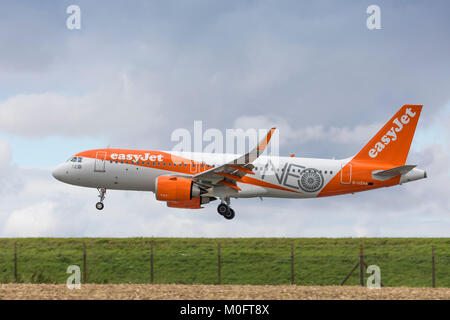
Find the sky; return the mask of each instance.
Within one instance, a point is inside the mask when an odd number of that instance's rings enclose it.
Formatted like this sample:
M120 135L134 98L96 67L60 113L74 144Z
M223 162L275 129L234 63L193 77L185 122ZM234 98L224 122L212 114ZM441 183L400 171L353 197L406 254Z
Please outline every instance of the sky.
M49 237L131 237L135 236L192 237L447 237L450 230L449 164L450 160L450 54L448 1L244 1L191 0L187 1L8 1L2 1L0 15L0 237L44 236ZM169 209L149 192L108 191L103 212L96 211L97 190L64 185L51 176L51 169L79 151L95 148L116 147L171 150L175 145L170 134L181 127L193 131L195 121L202 121L204 129L269 128L275 126L279 129L280 154L324 158L345 158L357 153L393 114L404 104L420 104L424 106L407 162L427 171L429 178L400 186L363 193L326 198L301 200L259 199L239 199L231 201L237 217L229 222L217 214L215 202L200 210ZM373 4L380 6L381 30L367 29L367 7ZM66 8L75 3L81 10L80 29L68 29Z

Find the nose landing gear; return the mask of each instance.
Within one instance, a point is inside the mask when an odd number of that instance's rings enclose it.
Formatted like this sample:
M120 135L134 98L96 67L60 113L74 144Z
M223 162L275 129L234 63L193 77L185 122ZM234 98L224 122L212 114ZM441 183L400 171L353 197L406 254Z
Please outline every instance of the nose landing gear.
M100 201L96 203L96 209L101 210L104 208L103 200L105 199L106 189L104 188L97 188L99 195Z
M224 217L225 219L230 220L234 218L235 217L235 213L233 209L229 207L229 199L227 199L226 203L222 202L217 208L218 213Z

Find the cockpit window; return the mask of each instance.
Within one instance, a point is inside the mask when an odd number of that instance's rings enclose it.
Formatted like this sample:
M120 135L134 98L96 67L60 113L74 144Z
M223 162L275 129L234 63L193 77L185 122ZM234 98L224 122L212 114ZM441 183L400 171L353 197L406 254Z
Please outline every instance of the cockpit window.
M77 162L81 163L83 158L81 157L72 157L68 159L67 162Z

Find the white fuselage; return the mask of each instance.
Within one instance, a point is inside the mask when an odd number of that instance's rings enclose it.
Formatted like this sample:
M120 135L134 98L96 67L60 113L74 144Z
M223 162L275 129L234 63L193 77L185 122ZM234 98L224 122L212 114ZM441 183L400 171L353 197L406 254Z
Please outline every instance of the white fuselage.
M240 198L260 197L305 198L315 197L350 159L339 160L289 157L269 157L261 156L253 163L255 167L254 174L250 177L256 180L286 189L299 192L293 192L254 184L238 183L240 190L239 194L228 188L219 186L215 188L216 196L228 196ZM131 163L124 163L87 158L82 158L82 162L66 162L57 167L54 172L54 176L59 180L74 185L86 187L122 190L155 191L155 181L158 176L180 175L168 167L162 170L157 168L138 166ZM217 166L229 162L237 157L233 154L191 153L171 152L171 154L188 158L196 161L208 163ZM321 172L324 181L319 181L316 189L311 192L303 192L300 186L298 173L306 168L313 168Z

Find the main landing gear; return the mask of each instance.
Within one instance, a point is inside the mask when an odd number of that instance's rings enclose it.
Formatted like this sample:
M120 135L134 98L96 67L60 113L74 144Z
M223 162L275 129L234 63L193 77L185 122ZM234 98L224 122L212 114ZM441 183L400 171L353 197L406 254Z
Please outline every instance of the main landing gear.
M218 213L224 217L225 219L230 220L234 218L235 217L235 213L233 209L229 206L229 199L227 199L226 203L222 202L217 208Z
M96 203L96 209L101 210L104 208L103 200L105 199L106 189L104 188L97 188L99 195L100 201Z

